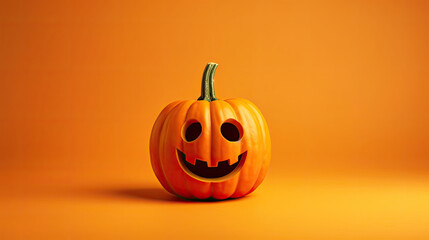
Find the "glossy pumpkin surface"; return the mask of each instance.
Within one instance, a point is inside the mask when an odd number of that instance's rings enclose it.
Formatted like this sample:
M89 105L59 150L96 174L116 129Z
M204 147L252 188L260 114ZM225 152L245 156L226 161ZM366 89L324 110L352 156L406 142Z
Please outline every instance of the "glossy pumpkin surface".
M214 72L218 64L209 63L204 71L201 96L198 100L176 101L164 108L157 119L152 130L150 142L150 152L152 167L161 184L167 191L185 198L194 199L203 199L212 198L216 199L237 198L250 193L261 183L267 172L271 153L271 143L268 129L265 119L257 107L246 99L235 98L223 100L218 100L214 94Z

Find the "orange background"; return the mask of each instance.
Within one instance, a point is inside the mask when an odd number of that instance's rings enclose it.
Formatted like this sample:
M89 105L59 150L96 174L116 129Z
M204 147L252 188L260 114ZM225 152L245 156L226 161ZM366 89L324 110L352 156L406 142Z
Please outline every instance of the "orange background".
M0 239L84 239L183 238L220 239L226 237L300 239L429 239L429 3L424 1L90 1L1 1L0 6ZM266 180L252 195L238 200L217 202L187 202L170 195L163 190L151 170L148 148L151 127L162 108L176 99L195 99L199 96L200 81L205 64L211 61L220 63L215 77L216 95L220 98L241 97L249 99L259 107L267 120L272 138L272 162Z

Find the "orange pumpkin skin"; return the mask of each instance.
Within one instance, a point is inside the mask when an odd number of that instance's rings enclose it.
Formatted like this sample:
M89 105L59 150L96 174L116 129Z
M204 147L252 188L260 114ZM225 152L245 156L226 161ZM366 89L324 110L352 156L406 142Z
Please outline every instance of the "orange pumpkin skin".
M222 100L217 100L214 96L214 90L204 86L204 80L208 84L210 80L203 79L202 95L199 100L176 101L164 108L158 117L153 127L150 140L150 153L152 167L156 176L164 188L169 192L188 199L222 199L242 197L254 191L262 182L266 174L269 164L271 152L271 143L268 128L265 120L258 108L248 100L237 98ZM238 165L233 171L225 176L211 178L203 177L190 171L183 163L184 158L189 163L195 165L197 161L207 163L208 169L214 169L221 166L220 162L228 160L229 166ZM221 131L221 125L226 122L231 122L238 126L241 138L236 141L227 140ZM187 141L185 134L187 128L194 122L200 122L201 128L199 136L194 141ZM213 77L217 64L209 63L206 68L212 67L211 78L211 86L213 86ZM207 89L212 92L212 98L208 97ZM206 99L202 99L205 91ZM181 152L186 155L181 158Z

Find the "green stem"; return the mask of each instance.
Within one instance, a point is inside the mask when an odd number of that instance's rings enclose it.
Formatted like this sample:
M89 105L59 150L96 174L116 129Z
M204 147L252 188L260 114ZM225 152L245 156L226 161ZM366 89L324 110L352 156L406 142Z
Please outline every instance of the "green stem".
M203 75L201 89L201 96L197 99L200 100L205 100L210 102L216 100L218 100L215 95L214 84L214 75L218 64L214 63L208 63L205 68Z

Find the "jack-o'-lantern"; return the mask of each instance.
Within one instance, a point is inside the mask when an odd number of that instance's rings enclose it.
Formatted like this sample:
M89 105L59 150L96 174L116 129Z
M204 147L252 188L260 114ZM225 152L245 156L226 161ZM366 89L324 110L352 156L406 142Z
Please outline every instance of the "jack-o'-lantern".
M208 63L203 74L201 96L196 100L175 101L164 108L158 117L153 127L150 142L150 149L151 163L156 176L164 188L169 192L188 199L221 199L242 197L254 191L266 175L271 153L271 143L268 129L265 119L257 107L246 99L235 98L223 100L216 99L214 88L214 74L218 65L214 63Z

